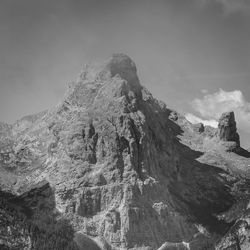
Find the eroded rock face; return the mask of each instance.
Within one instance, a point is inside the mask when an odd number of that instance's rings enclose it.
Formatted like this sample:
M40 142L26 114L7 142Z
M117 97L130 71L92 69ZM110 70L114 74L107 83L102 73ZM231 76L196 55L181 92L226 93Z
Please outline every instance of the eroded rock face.
M234 112L226 112L222 114L219 120L218 129L219 129L218 134L219 134L219 138L224 141L231 141L236 142L236 146L240 146L240 140L238 132L237 134L237 130Z
M182 116L166 108L165 104L154 99L150 93L140 84L134 62L125 54L116 54L102 64L86 66L78 79L71 84L63 101L53 109L15 124L9 134L13 157L11 163L3 165L2 179L6 179L12 173L11 182L0 183L20 194L30 189L30 185L35 185L46 178L54 190L54 210L69 220L76 233L75 239L79 249L83 249L87 243L104 250L128 250L187 249L196 250L214 248L214 244L228 229L231 224L216 217L230 208L235 201L229 186L233 183L230 174L218 169L217 165L211 165L198 160L202 153L204 141L214 136L200 125L196 129ZM12 164L12 172L8 168Z
M43 182L32 187L30 191L26 192L19 196L11 194L12 193L0 190L0 249L21 249L26 250L37 249L35 250L44 249L60 249L77 250L78 248L76 244L73 240L74 236L74 230L66 220L58 216L53 209L55 204L52 190L48 183Z
M113 77L118 74L121 78L127 81L131 84L133 85L134 84L135 86L137 81L138 83L137 71L135 63L126 55L125 54L121 54L117 53L119 54L114 54L109 60L106 66L105 65L106 70L110 71L111 75L111 77Z

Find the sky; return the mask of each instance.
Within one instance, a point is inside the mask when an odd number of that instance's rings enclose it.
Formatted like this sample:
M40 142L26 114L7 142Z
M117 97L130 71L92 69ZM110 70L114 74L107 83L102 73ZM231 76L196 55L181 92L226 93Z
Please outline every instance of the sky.
M25 115L35 113L56 105L62 98L66 89L67 83L76 79L84 65L88 63L102 60L114 53L121 52L130 56L136 63L141 84L147 87L155 97L162 100L170 107L184 114L192 123L201 121L212 126L216 126L220 113L231 110L235 111L238 128L243 146L250 148L250 0L107 0L0 0L0 120L11 123Z

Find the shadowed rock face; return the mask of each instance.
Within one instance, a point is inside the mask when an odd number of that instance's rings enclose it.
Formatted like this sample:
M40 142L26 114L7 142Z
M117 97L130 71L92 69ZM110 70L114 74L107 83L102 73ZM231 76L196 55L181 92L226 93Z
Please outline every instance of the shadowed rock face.
M199 133L203 133L205 131L205 127L204 127L203 123L197 123L199 124L194 124L194 130Z
M238 218L235 212L229 212L232 207L238 205L237 201L245 191L238 191L236 183L246 181L238 177L238 173L247 173L234 162L246 161L242 165L247 165L247 160L241 156L235 161L233 153L226 153L215 148L216 130L201 125L193 126L182 116L167 108L165 104L156 100L141 84L137 76L135 63L125 54L115 54L102 64L86 66L77 81L73 82L61 103L52 109L38 115L30 116L4 131L8 136L8 145L11 149L11 156L8 162L1 165L0 185L21 195L29 193L32 186L46 179L52 188L53 194L51 213L56 211L63 218L67 220L76 233L74 238L79 248L89 250L86 245L94 249L111 250L129 250L184 249L198 250L203 249L215 249L215 244ZM43 217L44 207L51 203L49 199L41 200L37 213L39 224L47 225L47 217ZM230 118L223 128L231 127ZM52 215L51 226L58 221ZM64 249L57 245L53 249ZM52 233L48 227L47 236ZM29 208L34 205L30 201Z
M113 77L118 74L123 79L127 80L127 81L133 83L138 82L137 71L135 63L126 55L124 54L114 54L109 60L105 68L111 73L111 77Z
M240 140L238 132L237 134L237 130L234 112L226 112L222 114L219 120L218 129L219 129L218 134L219 132L219 138L224 141L231 141L236 142L237 146L240 146Z
M14 195L9 192L3 191L0 190L0 249L12 250L13 249L32 249L36 250L49 249L61 249L76 250L78 249L77 245L73 242L74 231L67 220L60 218L54 209L55 204L53 191L47 182L42 182L32 187L30 191L26 192L19 196Z

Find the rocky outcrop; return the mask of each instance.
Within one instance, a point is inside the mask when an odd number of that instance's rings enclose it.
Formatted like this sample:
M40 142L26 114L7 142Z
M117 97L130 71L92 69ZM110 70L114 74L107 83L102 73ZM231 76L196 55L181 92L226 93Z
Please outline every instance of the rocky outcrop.
M59 105L41 114L22 119L14 125L9 136L13 156L10 163L1 164L1 185L24 197L32 188L45 179L50 184L53 195L41 200L35 207L41 207L35 213L39 219L32 215L32 219L36 225L44 225L50 222L41 239L51 236L55 242L54 230L58 231L71 243L72 229L75 233L74 239L79 249L86 249L91 245L93 249L112 250L129 250L186 249L196 250L203 249L214 249L216 243L237 219L224 220L223 213L231 208L239 195L233 192L233 186L237 180L231 172L227 171L227 166L208 160L214 154L209 143L213 142L214 130L201 125L193 126L183 116L167 108L165 104L156 100L140 83L134 62L125 54L115 54L102 64L86 66L76 81L71 83L65 97ZM70 237L66 237L57 227L60 218L66 219ZM59 235L59 244L50 249L63 249ZM224 164L233 165L232 161L221 157ZM28 201L28 207L33 207L33 203ZM45 217L43 211L52 216ZM10 181L6 181L11 173ZM48 210L44 209L48 205Z
M173 121L177 121L178 120L178 116L177 112L173 111L172 111L169 116L169 119Z
M234 112L226 112L222 114L219 120L218 129L219 130L218 133L220 140L224 141L235 142L238 147L240 146L240 140L238 132L237 134L237 130Z
M205 131L205 127L204 127L203 123L198 123L193 125L195 131L199 133L203 133Z
M249 199L249 195L243 198L240 203L238 203L236 207L234 209L235 214L237 214L237 219L230 229L225 235L218 243L216 247L216 250L237 249L249 249L250 247L249 236L250 238L250 218Z
M21 249L28 250L35 249L33 250L46 249L63 249L76 250L78 249L77 244L73 242L74 234L74 230L65 219L59 217L54 210L55 203L53 193L48 183L43 182L32 187L30 191L26 192L19 196L14 195L8 192L0 190L0 249Z

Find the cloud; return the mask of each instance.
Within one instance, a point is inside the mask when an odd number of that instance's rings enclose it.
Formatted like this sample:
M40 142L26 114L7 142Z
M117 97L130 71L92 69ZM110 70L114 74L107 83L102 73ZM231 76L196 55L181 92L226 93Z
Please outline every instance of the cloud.
M213 4L220 6L222 10L225 15L228 15L236 13L250 14L250 1L248 0L195 0L195 2L199 7L204 8L208 6L215 5Z
M237 12L249 13L250 9L250 4L249 0L217 0L215 1L222 5L223 10L225 13L226 14L231 14Z
M203 89L200 91L204 94L207 94L208 92L208 90L207 89Z
M185 116L188 121L194 124L201 123L203 123L206 127L207 125L212 127L217 128L218 124L218 122L217 121L212 119L210 120L205 120L198 117L190 113L187 113Z
M218 120L223 112L234 111L236 117L237 123L239 128L249 133L250 133L250 103L246 101L246 100L243 94L240 90L228 91L228 92L221 89L219 91L212 94L208 94L204 95L201 99L197 98L193 100L191 104L193 109L199 114L202 118L197 117L202 120L209 121L213 120L218 121Z
M192 107L198 112L199 112L202 117L219 119L218 118L220 117L221 113L232 110L237 109L243 109L246 104L247 106L247 103L244 98L242 93L240 90L230 91L232 92L227 92L221 89L219 91L213 94L209 94L205 95L202 99L195 98L192 102Z

